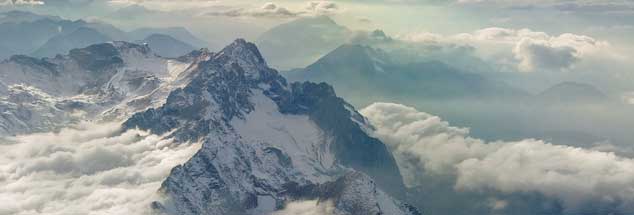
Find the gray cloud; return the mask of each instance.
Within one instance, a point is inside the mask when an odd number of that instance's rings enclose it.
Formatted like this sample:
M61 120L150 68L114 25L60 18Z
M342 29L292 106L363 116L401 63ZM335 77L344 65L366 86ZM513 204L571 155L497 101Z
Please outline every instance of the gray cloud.
M86 124L74 129L64 129L58 133L35 134L0 140L0 148L3 152L0 156L0 185L0 214L61 214L140 214L147 213L151 202L157 198L156 193L161 183L173 167L184 162L198 150L199 144L174 145L171 140L167 140L155 135L136 130L119 133L119 124L90 125Z

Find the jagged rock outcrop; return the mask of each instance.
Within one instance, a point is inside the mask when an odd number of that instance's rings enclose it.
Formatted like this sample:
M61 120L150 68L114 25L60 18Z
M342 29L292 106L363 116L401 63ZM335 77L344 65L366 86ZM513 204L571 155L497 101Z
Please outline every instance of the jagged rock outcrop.
M0 120L0 134L11 135L35 132L43 132L66 126L71 122L82 120L122 120L134 113L152 107L158 107L163 103L171 91L186 84L191 77L190 72L194 64L209 55L207 50L194 51L188 58L178 59L168 59L156 56L149 47L125 42L113 42L92 45L85 48L71 50L68 55L59 55L54 58L37 58L21 55L17 55L0 62L0 95L0 109L4 110L1 116L4 120ZM28 103L24 101L13 101L9 99L16 92L42 98L40 103ZM8 89L21 89L17 91ZM59 123L47 123L55 121Z
M326 84L302 83L289 84L274 70L268 67L255 45L242 40L238 40L198 65L197 75L183 88L172 91L163 106L135 114L125 123L125 127L146 129L158 134L167 134L179 141L203 141L202 149L186 163L173 169L160 190L165 199L153 203L154 210L169 214L260 214L280 209L290 201L309 199L331 200L336 204L336 214L417 214L416 210L391 197L387 193L398 195L404 190L400 174L393 158L387 149L380 141L369 136L365 131L369 126L365 119L344 101L336 96L333 89ZM321 187L339 192L317 192L303 193L299 187Z

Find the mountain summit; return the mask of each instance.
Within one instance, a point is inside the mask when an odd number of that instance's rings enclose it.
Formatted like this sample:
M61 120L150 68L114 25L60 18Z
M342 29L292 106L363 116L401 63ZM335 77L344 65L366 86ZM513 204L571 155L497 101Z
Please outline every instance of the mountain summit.
M536 97L544 102L554 103L573 103L604 102L608 101L608 96L594 86L588 84L572 82L565 82L552 86L541 93Z
M202 149L186 163L173 169L170 175L164 182L160 191L166 198L152 204L155 210L170 214L264 214L283 208L289 201L316 200L333 203L337 214L418 214L415 209L392 198L388 194L403 195L404 186L395 162L385 145L365 132L371 127L354 108L335 95L333 89L326 84L304 83L289 84L277 71L269 68L254 44L241 40L236 41L197 66L196 75L188 85L171 93L163 106L135 114L124 125L128 128L142 128L157 134L168 134L180 142L199 141L203 143Z

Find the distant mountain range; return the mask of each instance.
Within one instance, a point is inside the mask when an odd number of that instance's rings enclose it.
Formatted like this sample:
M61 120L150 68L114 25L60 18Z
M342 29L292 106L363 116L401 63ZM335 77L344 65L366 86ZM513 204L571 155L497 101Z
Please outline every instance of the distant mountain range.
M387 52L364 45L350 45L346 44L337 48L304 69L296 69L285 73L290 80L303 80L319 82L326 82L332 84L342 96L351 100L357 105L365 105L369 103L386 99L393 100L410 100L415 98L420 100L485 99L505 99L527 97L528 94L519 89L514 88L502 82L498 82L487 79L475 73L462 72L448 65L438 61L401 63Z
M146 44L153 50L160 55L164 57L174 58L182 56L196 49L196 48L191 45L176 39L170 36L162 34L152 34L142 40L136 43Z
M0 59L6 59L13 55L30 55L40 57L53 57L58 54L65 54L72 49L84 47L93 44L114 41L136 41L148 39L151 35L164 35L160 44L156 43L157 38L150 38L157 54L164 56L176 57L193 50L207 47L207 43L199 39L183 28L143 28L129 32L125 32L111 25L101 22L88 22L81 20L72 21L52 16L45 16L23 11L11 11L0 14ZM183 51L184 47L190 50Z
M51 38L43 45L36 50L32 53L34 56L43 57L47 57L54 56L58 54L64 54L68 52L68 51L77 47L85 47L94 44L103 43L114 40L109 36L104 34L92 28L84 27L80 27L74 31L67 34L58 35Z
M538 99L543 102L556 103L598 103L607 102L611 99L607 95L595 87L589 84L580 83L574 82L564 82L549 88L537 95Z
M352 35L352 31L347 28L336 23L330 18L326 16L311 17L299 18L290 22L272 28L260 35L256 42L262 51L265 58L270 61L273 67L281 69L288 69L301 68L315 61L327 53L346 42Z
M197 37L190 32L186 29L181 27L168 27L166 28L141 28L128 32L128 36L129 36L131 40L142 40L156 34L161 35L169 36L184 43L188 44L197 48L197 49L209 47L209 43Z
M630 121L631 111L628 105L607 95L592 85L578 82L565 82L557 84L538 93L532 94L505 82L503 78L492 78L492 73L467 72L440 61L423 58L402 60L407 54L398 49L385 50L367 45L345 43L303 69L295 69L282 73L291 81L325 82L333 85L337 93L355 106L363 107L378 101L408 104L442 117L457 125L471 128L473 135L490 140L508 139L539 138L563 144L591 147L598 142L608 140L617 144L625 144L631 135L623 130ZM603 113L606 109L611 109L611 114ZM621 126L613 125L617 120Z

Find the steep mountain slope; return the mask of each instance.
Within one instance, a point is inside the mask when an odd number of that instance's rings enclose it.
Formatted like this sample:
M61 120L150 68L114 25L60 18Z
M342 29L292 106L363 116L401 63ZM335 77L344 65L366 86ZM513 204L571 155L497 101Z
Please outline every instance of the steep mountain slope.
M144 43L148 45L154 52L161 56L170 58L174 58L182 56L196 49L191 45L167 35L161 34L153 34L138 42L142 44Z
M207 51L199 51L178 60L173 60L157 57L148 47L124 42L116 42L93 45L82 49L74 49L67 55L59 55L54 58L37 59L26 56L14 56L7 60L0 62L0 92L8 92L1 95L4 120L0 121L0 133L9 135L49 130L64 126L69 122L82 119L98 120L107 119L123 119L135 112L149 107L161 105L171 90L184 84L189 80L188 72L193 63L205 58ZM17 96L33 99L10 99ZM58 123L45 123L49 121Z
M319 58L347 41L351 36L351 31L345 27L337 24L330 18L326 16L319 16L315 17L307 17L297 19L288 23L282 24L271 29L264 33L257 39L256 43L264 55L274 67L281 69L289 69L305 67Z
M333 202L336 214L417 214L416 210L388 196L383 190L396 195L402 195L404 188L400 174L393 158L381 142L369 136L364 129L369 126L362 116L340 98L336 97L332 88L324 84L302 83L289 84L274 70L269 68L255 46L242 40L237 40L220 52L211 56L210 60L200 63L196 75L186 87L172 91L163 106L136 114L125 123L125 127L146 129L158 134L167 134L179 141L203 141L203 148L184 165L174 168L159 191L166 197L152 206L155 210L170 214L261 214L279 209L290 201L309 199Z

